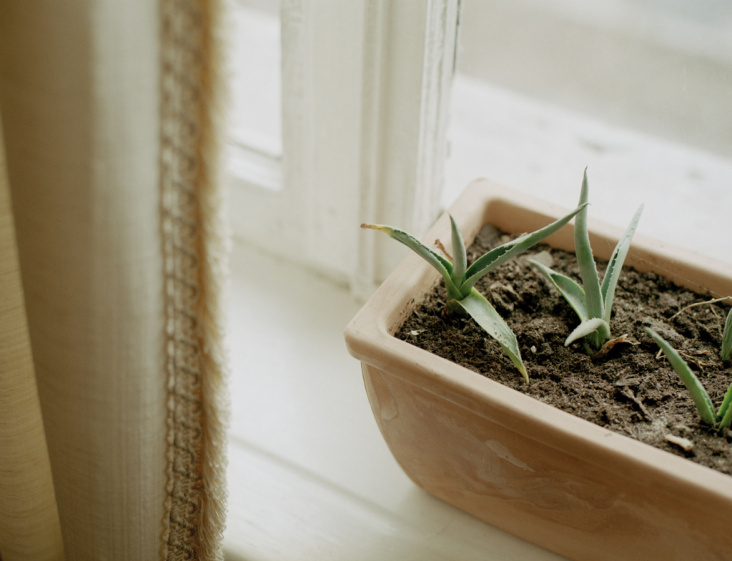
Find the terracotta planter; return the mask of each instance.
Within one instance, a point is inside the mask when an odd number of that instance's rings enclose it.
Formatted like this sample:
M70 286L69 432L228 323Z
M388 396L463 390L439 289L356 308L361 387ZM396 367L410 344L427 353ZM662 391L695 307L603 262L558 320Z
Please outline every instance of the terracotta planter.
M391 336L418 302L438 280L438 273L416 255L410 255L390 276L348 326L345 334L349 352L361 361L365 385L376 421L396 460L413 481L428 492L496 526L560 554L576 560L732 560L732 532L728 529L732 506L732 478L586 422ZM505 231L517 233L535 230L568 211L509 191L488 182L478 182L470 186L451 210L469 244L483 224L490 223ZM625 264L642 271L654 271L681 285L719 295L732 295L731 267L637 236ZM596 256L607 259L622 231L595 223L590 239ZM572 228L566 227L546 240L553 247L573 251ZM449 240L449 223L444 216L424 239Z

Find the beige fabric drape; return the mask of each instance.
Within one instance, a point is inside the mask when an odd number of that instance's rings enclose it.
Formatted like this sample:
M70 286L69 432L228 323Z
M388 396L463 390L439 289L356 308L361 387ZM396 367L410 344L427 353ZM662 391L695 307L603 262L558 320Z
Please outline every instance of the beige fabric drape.
M10 201L5 169L3 142L0 134L0 315L2 328L0 328L0 458L0 524L0 550L3 561L18 561L29 559L40 561L54 561L63 559L63 549L59 523L30 349Z
M64 0L0 0L0 103L30 339L66 559L220 559L224 495L223 359L220 347L218 285L221 266L215 106L218 93L215 28L218 2L167 0Z

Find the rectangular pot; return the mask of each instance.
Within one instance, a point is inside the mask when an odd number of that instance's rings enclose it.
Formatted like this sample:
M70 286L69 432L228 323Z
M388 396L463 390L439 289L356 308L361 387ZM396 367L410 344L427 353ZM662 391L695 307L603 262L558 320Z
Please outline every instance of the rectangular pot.
M365 386L376 421L395 459L419 487L476 517L559 554L580 561L732 559L732 531L728 528L732 509L732 478L570 415L396 338L392 335L439 278L438 273L416 255L409 255L381 286L348 326L345 335L349 352L361 362ZM471 185L451 209L468 244L486 222L510 233L532 232L569 211L481 180ZM637 235L625 264L641 271L653 271L683 286L721 296L732 295L732 274L729 266ZM591 243L596 256L607 260L622 230L592 222ZM555 247L573 252L573 229L568 225L545 241ZM449 220L443 215L424 240L450 240Z

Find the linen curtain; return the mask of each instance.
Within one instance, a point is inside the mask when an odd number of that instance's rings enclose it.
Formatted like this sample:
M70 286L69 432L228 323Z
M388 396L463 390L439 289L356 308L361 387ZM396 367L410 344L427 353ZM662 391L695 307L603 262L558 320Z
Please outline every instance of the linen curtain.
M225 394L219 294L223 265L223 245L218 157L220 96L219 2L200 0L33 0L0 0L0 111L7 173L0 173L0 312L0 551L3 561L18 559L221 559L225 495Z

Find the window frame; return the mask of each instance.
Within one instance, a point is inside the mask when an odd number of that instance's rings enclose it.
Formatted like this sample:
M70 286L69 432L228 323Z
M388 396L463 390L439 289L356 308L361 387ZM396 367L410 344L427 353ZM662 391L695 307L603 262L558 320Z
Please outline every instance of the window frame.
M397 247L360 233L358 226L362 221L392 223L420 234L433 222L439 210L447 145L446 135L460 0L442 0L395 2L384 0L355 0L350 2L299 0L282 0L283 159L281 189L268 189L229 174L231 225L236 237L285 259L309 266L340 282L349 283L357 296L366 296L404 254Z

